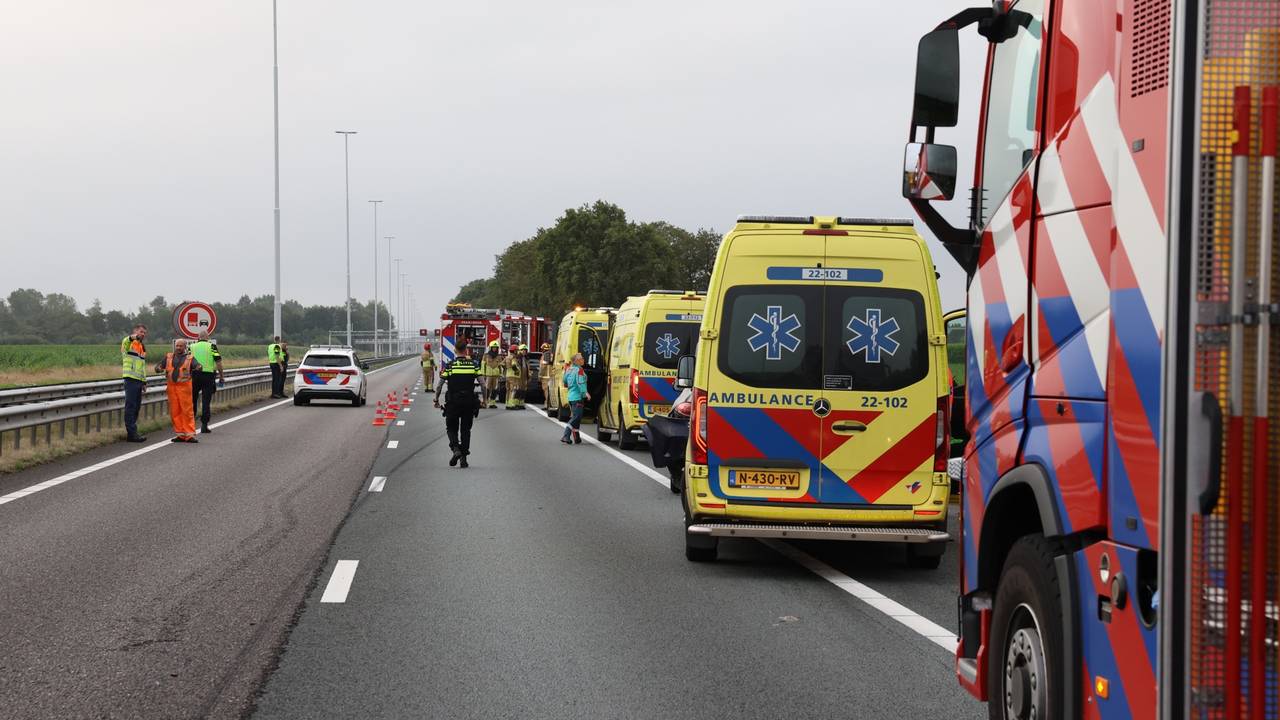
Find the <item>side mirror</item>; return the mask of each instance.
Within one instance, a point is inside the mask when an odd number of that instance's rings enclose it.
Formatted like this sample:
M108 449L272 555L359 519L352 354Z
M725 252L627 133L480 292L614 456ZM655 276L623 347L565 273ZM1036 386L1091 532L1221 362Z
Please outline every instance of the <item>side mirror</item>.
M685 355L680 358L678 362L677 375L675 383L675 387L679 389L691 388L693 384L695 365L695 357L691 355Z
M360 366L362 370L369 370L370 368L369 364L366 362L361 362Z
M960 64L958 30L953 28L932 31L921 38L918 47L912 121L912 127L952 127L957 126L960 76L959 71Z
M902 195L907 199L926 200L950 200L954 195L957 176L957 152L955 147L928 143L907 143L904 158Z

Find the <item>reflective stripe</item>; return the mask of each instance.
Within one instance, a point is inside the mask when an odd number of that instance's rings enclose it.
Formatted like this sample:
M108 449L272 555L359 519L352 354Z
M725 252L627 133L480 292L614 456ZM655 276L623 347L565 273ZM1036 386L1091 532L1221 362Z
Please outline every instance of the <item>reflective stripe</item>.
M215 345L208 341L197 341L190 346L190 355L201 367L202 371L207 372L215 372L216 363L220 358Z
M182 365L177 368L177 379L174 379L173 352L166 353L165 372L166 382L188 383L191 379L191 372L193 357L190 353L186 354Z

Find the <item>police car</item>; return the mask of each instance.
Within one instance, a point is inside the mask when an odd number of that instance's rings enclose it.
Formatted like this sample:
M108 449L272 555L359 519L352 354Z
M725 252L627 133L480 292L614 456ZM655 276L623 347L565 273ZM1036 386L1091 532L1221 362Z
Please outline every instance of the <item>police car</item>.
M294 405L307 405L314 399L344 400L356 407L366 404L367 388L365 372L368 368L367 363L361 361L353 349L347 346L313 345L309 349L296 370L294 380Z

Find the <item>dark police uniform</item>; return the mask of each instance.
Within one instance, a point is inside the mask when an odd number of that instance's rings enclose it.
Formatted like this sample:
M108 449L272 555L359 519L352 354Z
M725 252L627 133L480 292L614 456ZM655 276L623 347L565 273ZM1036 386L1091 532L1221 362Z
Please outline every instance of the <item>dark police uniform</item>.
M451 466L460 463L463 468L468 467L467 456L469 452L471 430L474 419L478 414L480 403L475 391L480 381L480 370L478 361L459 355L456 359L446 364L441 372L440 386L446 389L444 393L444 413L450 448L454 453L450 461Z

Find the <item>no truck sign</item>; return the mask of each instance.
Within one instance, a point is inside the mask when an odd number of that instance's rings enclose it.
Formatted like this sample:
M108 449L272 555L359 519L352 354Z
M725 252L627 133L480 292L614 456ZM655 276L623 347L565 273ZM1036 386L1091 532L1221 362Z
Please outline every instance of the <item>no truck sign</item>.
M216 314L210 305L202 302L184 302L175 309L173 320L174 329L180 336L192 339L197 339L202 332L213 333L216 327Z

